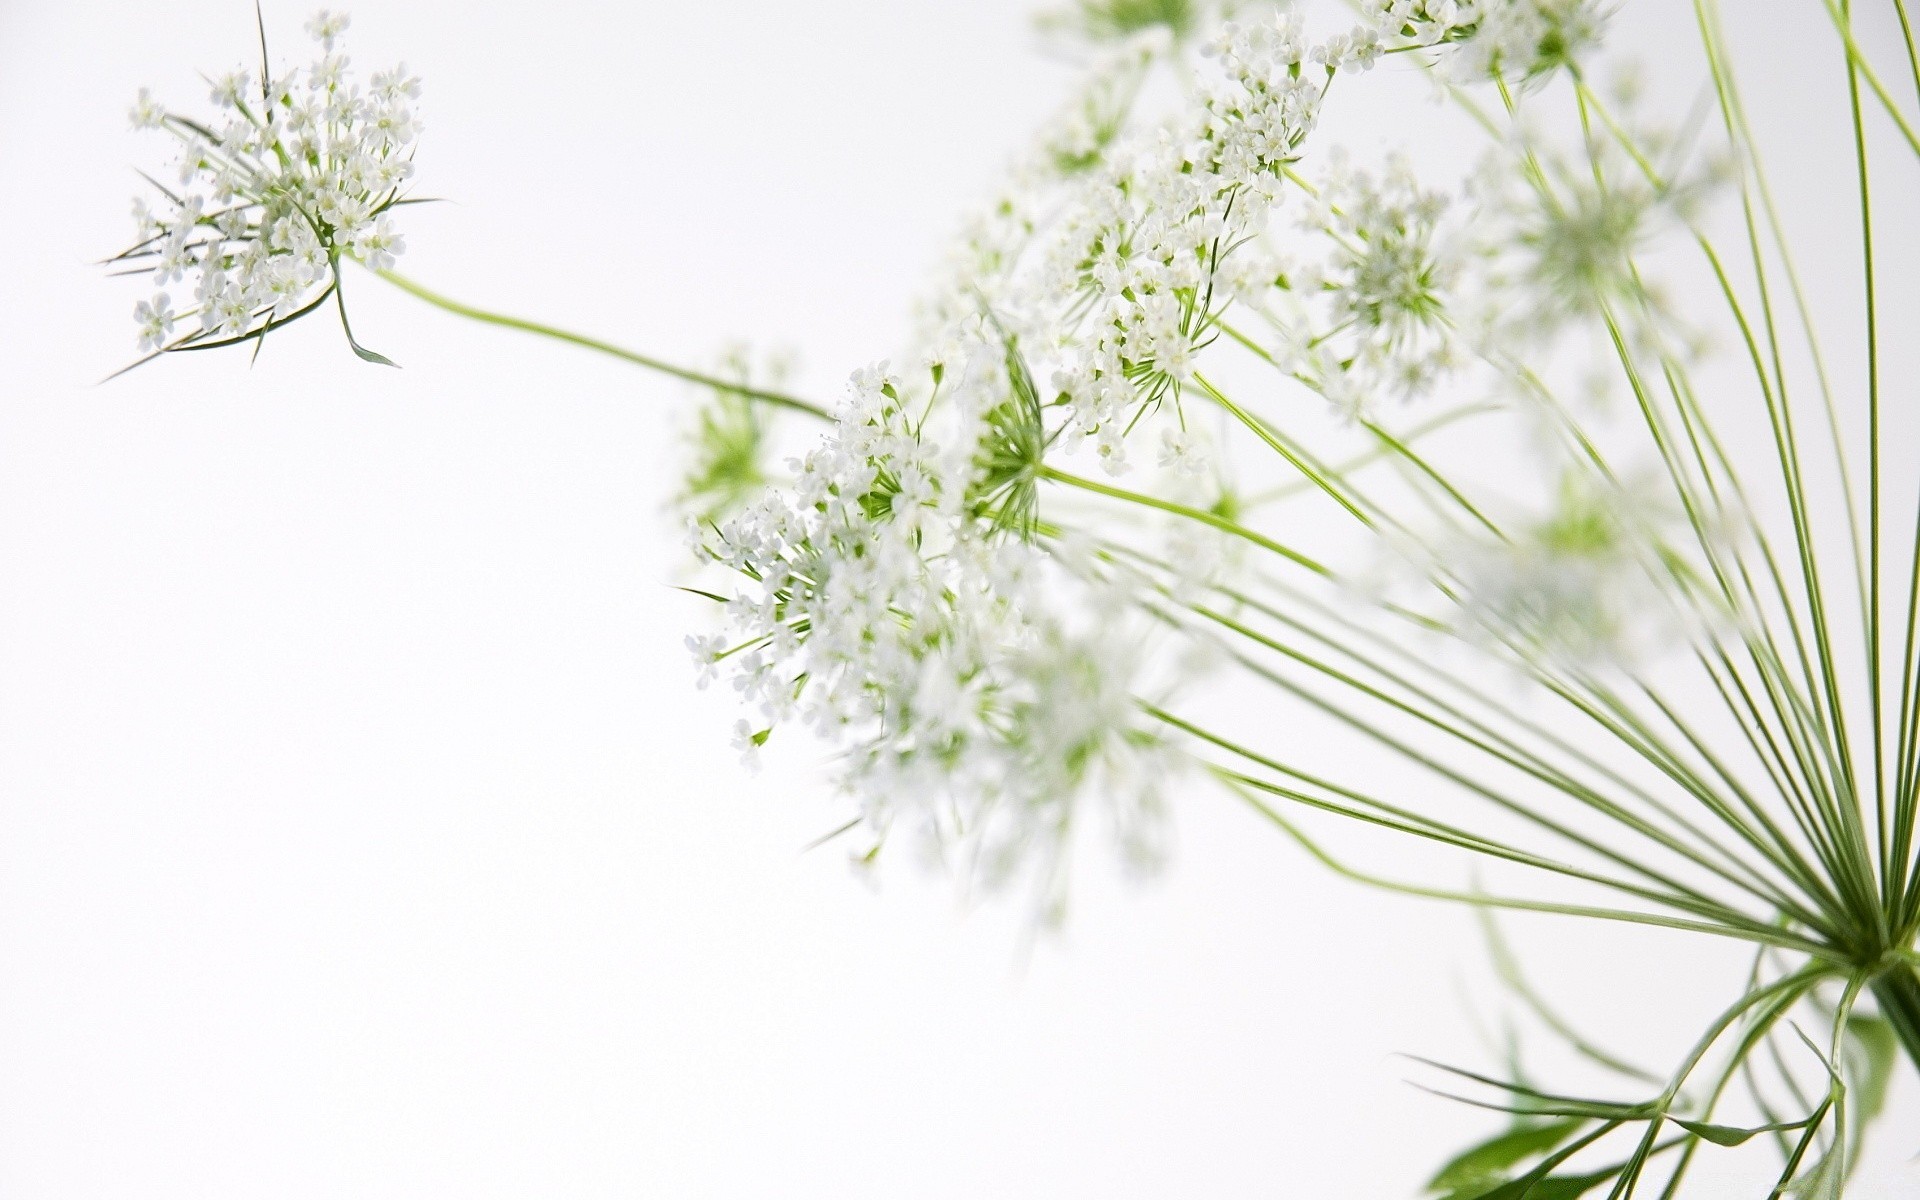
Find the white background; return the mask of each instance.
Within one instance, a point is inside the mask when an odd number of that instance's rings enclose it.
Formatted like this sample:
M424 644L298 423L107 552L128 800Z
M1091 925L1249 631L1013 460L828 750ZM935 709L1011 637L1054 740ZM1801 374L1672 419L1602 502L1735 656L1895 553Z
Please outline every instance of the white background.
M197 107L207 72L252 60L252 8L239 0L0 2L0 218L9 258L0 297L0 1197L1380 1197L1412 1195L1435 1164L1498 1121L1413 1091L1402 1051L1485 1064L1462 997L1486 969L1467 919L1338 882L1225 797L1197 788L1182 798L1176 862L1144 888L1088 863L1065 935L1030 945L1017 905L965 911L945 882L897 869L877 890L853 878L838 850L800 851L843 818L803 754L748 776L729 751L730 697L695 691L680 638L706 615L671 585L682 565L670 500L688 391L607 360L447 318L359 274L348 277L362 339L406 368L362 366L322 317L276 338L251 370L240 354L183 355L97 387L132 352L131 304L147 290L88 268L126 239L133 165L159 167L160 148L126 131L125 109L138 84ZM829 397L849 369L896 350L943 240L1061 95L1067 69L1043 54L1023 3L408 3L362 3L348 45L363 70L403 57L426 81L422 187L459 203L408 213L405 271L441 290L698 364L735 336L802 351L797 390ZM1519 925L1569 1009L1665 1062L1739 979L1741 953L1682 938ZM304 7L267 4L278 55L302 58ZM1888 1196L1920 1194L1905 1145L1881 1148Z

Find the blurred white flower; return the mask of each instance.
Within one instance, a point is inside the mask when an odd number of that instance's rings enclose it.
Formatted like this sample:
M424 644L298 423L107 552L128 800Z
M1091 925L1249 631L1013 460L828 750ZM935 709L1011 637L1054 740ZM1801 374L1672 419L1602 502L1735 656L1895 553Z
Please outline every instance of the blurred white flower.
M979 343L925 421L884 363L855 373L836 429L798 464L795 482L702 534L702 555L751 581L729 605L729 641L688 640L703 672L719 665L766 720L756 739L797 721L843 747L840 777L875 839L901 832L924 839L970 878L993 884L1030 871L1045 891L1078 809L1091 803L1105 812L1132 857L1150 857L1164 779L1179 759L1162 738L1143 727L1131 690L1142 669L1139 637L1124 630L1136 620L1114 582L1070 565L982 510L982 495L1009 496L984 449L1009 385L1001 347Z

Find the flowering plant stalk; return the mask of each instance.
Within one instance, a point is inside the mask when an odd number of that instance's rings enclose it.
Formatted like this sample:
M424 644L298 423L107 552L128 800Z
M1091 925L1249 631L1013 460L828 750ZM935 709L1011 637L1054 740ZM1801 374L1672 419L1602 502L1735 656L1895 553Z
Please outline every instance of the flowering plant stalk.
M1441 1068L1514 1126L1445 1166L1431 1186L1452 1200L1679 1194L1708 1149L1773 1145L1780 1193L1839 1196L1898 1063L1920 1066L1920 461L1886 435L1883 307L1909 281L1877 271L1875 232L1915 197L1875 187L1879 155L1916 163L1920 73L1904 0L1890 0L1905 43L1869 54L1847 0L1824 0L1797 35L1825 37L1847 96L1854 176L1830 183L1857 217L1863 321L1840 339L1810 302L1715 0L1693 0L1711 119L1666 126L1605 76L1610 8L1594 0L1364 0L1318 39L1298 14L1251 9L1229 20L1195 0L1081 0L1050 27L1090 48L1087 80L961 240L904 368L863 367L835 410L754 383L745 361L711 374L447 299L390 271L400 241L387 222L410 170L412 81L397 71L363 94L339 81L332 17L315 21L324 53L297 97L292 78L217 84L224 129L144 107L137 118L180 137L212 199L187 196L122 259L153 258L163 282L197 269L199 331L173 339L165 302L142 305L144 346L158 353L251 341L338 295L343 257L454 313L614 354L710 388L684 498L724 628L688 638L703 682L725 676L749 706L736 740L746 758L797 724L831 741L862 860L904 838L978 885L1025 884L1048 916L1063 911L1069 854L1091 824L1144 867L1163 855L1167 802L1186 781L1214 780L1335 871L1385 889L1476 906L1654 926L1751 946L1750 976L1680 1062L1652 1073L1596 1048L1541 1001L1496 937L1499 974L1543 1024L1635 1097L1620 1102L1547 1089L1522 1077ZM1320 144L1322 119L1383 61L1420 73L1485 142L1473 170L1450 178L1397 161L1365 165ZM1385 879L1349 864L1324 844L1332 816L1477 859L1484 888ZM819 442L777 467L782 413L827 423ZM1209 704L1222 687L1260 690L1271 706ZM1346 738L1287 737L1276 713ZM1341 529L1315 545L1307 503ZM1836 382L1844 354L1865 385Z

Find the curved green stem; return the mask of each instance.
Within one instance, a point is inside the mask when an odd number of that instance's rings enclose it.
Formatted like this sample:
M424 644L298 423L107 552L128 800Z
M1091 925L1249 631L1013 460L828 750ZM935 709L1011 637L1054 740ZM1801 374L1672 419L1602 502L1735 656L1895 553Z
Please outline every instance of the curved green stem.
M832 420L832 414L825 408L812 402L784 394L757 389L659 360L598 339L528 320L473 307L437 293L391 270L379 270L375 274L406 292L448 312L483 323L519 330L590 349L692 383L735 394L748 399L800 412L822 420Z
M1331 577L1333 571L1315 560L1264 535L1211 512L1146 494L1131 491L1070 474L1042 464L1038 472L1041 477L1101 495L1138 504L1202 523L1222 532L1241 538L1279 555L1321 576Z

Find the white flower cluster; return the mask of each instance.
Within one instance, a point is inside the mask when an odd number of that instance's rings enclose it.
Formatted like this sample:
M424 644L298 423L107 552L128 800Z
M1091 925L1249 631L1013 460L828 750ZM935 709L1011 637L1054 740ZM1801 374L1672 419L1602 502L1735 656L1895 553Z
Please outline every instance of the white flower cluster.
M1138 95L1152 67L1171 51L1169 40L1158 30L1136 35L1094 58L1070 97L1038 133L1031 148L1015 160L1004 187L989 205L970 215L948 253L945 275L920 309L921 338L928 360L942 362L970 340L964 331L979 323L983 309L1032 340L1042 340L1059 304L1077 285L1076 274L1040 279L1033 253L1037 234L1055 228L1077 206L1083 192L1097 188L1111 175L1114 159L1130 149L1122 141Z
M966 233L959 271L933 309L936 325L949 326L983 305L1020 335L1069 416L1064 447L1089 438L1109 473L1128 469L1126 436L1145 411L1179 396L1192 377L1198 355L1220 335L1220 315L1237 300L1266 294L1279 277L1278 261L1262 235L1314 124L1327 83L1341 70L1363 70L1388 50L1409 44L1401 31L1369 22L1315 44L1297 15L1281 14L1259 22L1226 25L1204 48L1208 57L1187 110L1170 124L1124 132L1110 115L1125 109L1085 101L1042 145L1079 145L1080 156L1021 172L1015 187ZM1100 65L1087 94L1095 98L1138 89L1137 74L1164 52L1164 44L1138 38ZM1408 330L1390 322L1374 341L1405 351ZM1427 229L1410 228L1398 245L1407 250ZM1386 287L1404 280L1366 280ZM1098 123L1077 115L1099 111ZM1433 224L1423 208L1413 218Z
M1465 532L1439 542L1439 552L1421 555L1428 579L1445 581L1465 638L1534 660L1587 670L1639 665L1678 640L1691 626L1681 612L1673 575L1689 536L1681 515L1652 476L1605 481L1577 467L1568 467L1548 511L1509 530L1506 540L1496 541Z
M142 90L130 116L136 127L160 130L178 140L182 150L178 190L161 188L168 206L156 213L145 198L135 199L137 243L113 263L150 263L157 286L192 278L195 305L176 315L165 292L136 311L143 351L225 344L310 312L338 286L337 260L344 253L375 269L389 268L405 246L389 215L413 171L412 156L420 125L408 105L420 95L420 83L402 67L374 74L365 90L348 75L349 60L337 45L348 18L322 11L306 27L319 46L319 58L305 70L255 78L246 70L233 71L213 82L211 96L219 115L204 121L173 113ZM176 318L197 318L197 330L175 338Z
M1598 313L1609 310L1631 336L1654 334L1669 349L1694 346L1702 335L1693 321L1664 301L1659 277L1647 272L1644 249L1694 222L1701 208L1729 180L1729 164L1715 156L1690 153L1685 134L1627 106L1617 118L1646 161L1659 163L1664 175L1656 185L1613 139L1596 139L1572 147L1537 135L1493 147L1467 181L1473 311L1462 316L1476 342L1513 352L1539 346L1565 333L1585 331ZM1529 298L1525 305L1511 302L1516 294Z
M1095 179L1077 212L1065 222L1049 254L1059 306L1056 330L1063 344L1050 378L1071 408L1070 432L1093 439L1105 467L1115 473L1125 468L1124 435L1141 408L1175 395L1191 378L1197 355L1216 334L1215 319L1243 290L1266 283L1256 256L1234 253L1260 235L1279 194L1285 167L1295 160L1315 121L1321 95L1336 63L1307 45L1297 18L1281 17L1272 23L1228 28L1213 46L1220 67L1189 126L1181 134L1163 133ZM1318 53L1323 70L1305 70Z
M1451 65L1454 75L1464 81L1497 74L1520 79L1533 79L1577 63L1601 41L1608 7L1598 0L1481 0L1461 8L1468 10L1462 24L1472 24L1472 35L1462 40Z
M1284 339L1275 356L1285 368L1326 397L1338 411L1351 415L1367 414L1378 397L1410 398L1427 392L1461 358L1449 310L1464 250L1443 220L1450 203L1444 194L1422 187L1406 163L1393 159L1379 176L1352 167L1336 153L1299 217L1297 225L1319 252L1291 254L1267 306Z
M742 726L741 744L751 752L778 726L797 719L845 748L843 781L876 838L903 824L972 877L993 883L1036 865L1043 889L1057 885L1058 854L1089 800L1099 801L1128 850L1148 857L1159 839L1161 784L1178 759L1166 742L1143 731L1133 695L1143 656L1118 585L997 527L977 513L991 422L985 410L1006 383L984 349L932 410L940 431L912 419L899 382L879 367L855 373L851 400L824 444L795 465L798 480L698 538L703 556L753 581L727 605L732 636L688 639L706 677L725 672L767 727Z
M1497 76L1513 80L1534 79L1575 63L1598 43L1604 31L1608 6L1600 0L1369 0L1362 9L1382 37L1417 46L1449 46L1442 61L1446 73L1457 83L1471 83Z

